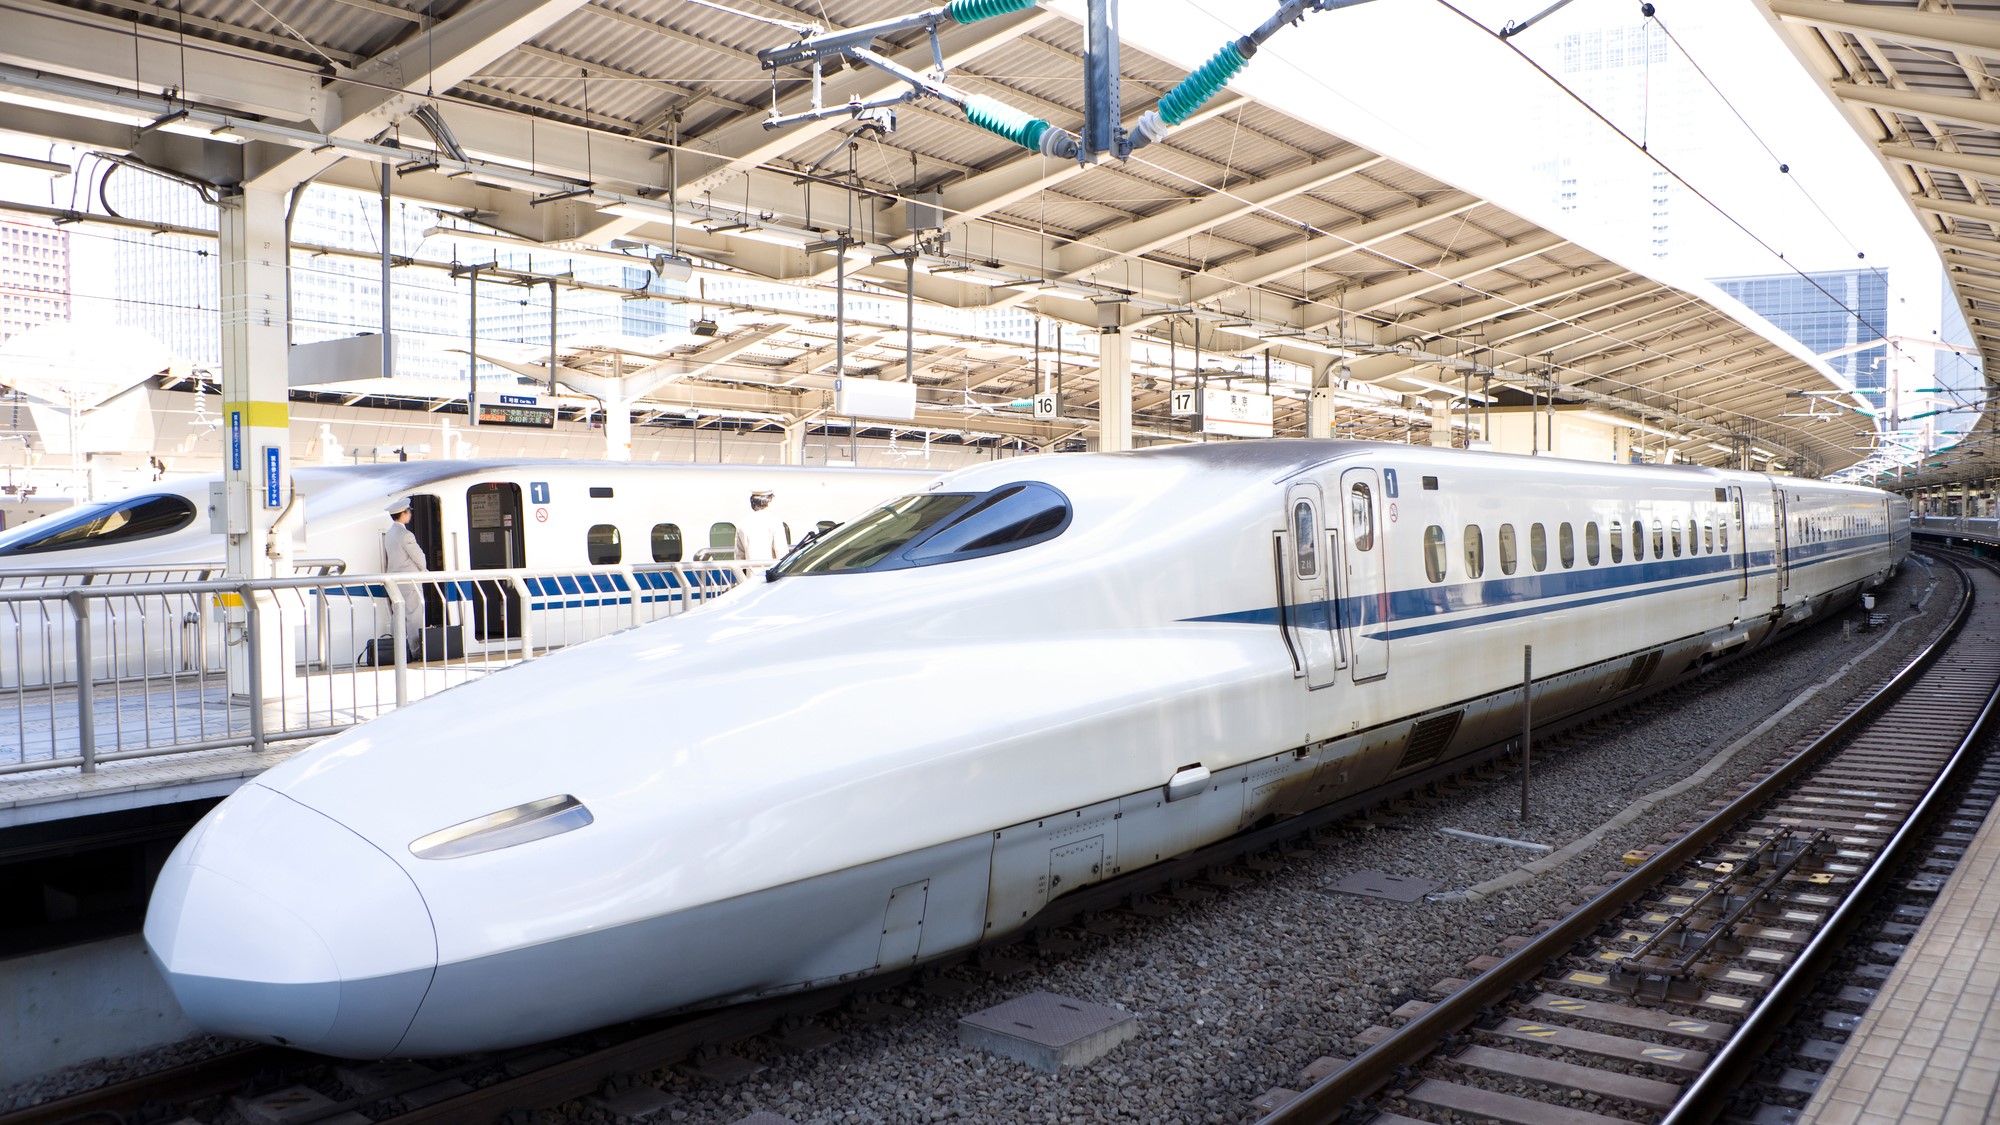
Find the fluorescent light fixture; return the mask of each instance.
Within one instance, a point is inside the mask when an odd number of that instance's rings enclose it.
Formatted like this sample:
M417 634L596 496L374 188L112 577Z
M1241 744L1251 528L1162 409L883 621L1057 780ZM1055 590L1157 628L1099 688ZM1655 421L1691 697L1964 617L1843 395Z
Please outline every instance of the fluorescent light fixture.
M1475 401L1485 402L1493 400L1489 397L1477 391L1473 391L1468 394L1464 389L1410 374L1404 373L1392 377L1429 389L1445 393L1453 397L1468 397Z

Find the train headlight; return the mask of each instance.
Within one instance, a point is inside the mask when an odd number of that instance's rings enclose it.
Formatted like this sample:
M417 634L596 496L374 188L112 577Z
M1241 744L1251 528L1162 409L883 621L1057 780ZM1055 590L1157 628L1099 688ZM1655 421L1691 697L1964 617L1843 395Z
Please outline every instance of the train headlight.
M567 832L590 825L594 819L588 809L572 795L557 795L528 802L466 821L423 836L411 843L410 849L417 858L432 860L453 859L502 849Z

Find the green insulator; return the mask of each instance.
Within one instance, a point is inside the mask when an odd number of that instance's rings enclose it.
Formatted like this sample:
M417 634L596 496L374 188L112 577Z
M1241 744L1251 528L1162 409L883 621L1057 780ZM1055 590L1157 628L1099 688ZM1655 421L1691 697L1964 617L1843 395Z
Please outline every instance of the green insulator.
M1043 135L1051 128L1049 123L989 97L973 96L966 99L963 109L970 122L1030 150L1039 151Z
M1249 61L1237 43L1232 42L1178 84L1161 99L1158 109L1161 119L1170 126L1177 126L1224 87Z
M978 20L1023 10L1034 6L1037 0L952 0L946 6L946 13L957 22L965 24Z

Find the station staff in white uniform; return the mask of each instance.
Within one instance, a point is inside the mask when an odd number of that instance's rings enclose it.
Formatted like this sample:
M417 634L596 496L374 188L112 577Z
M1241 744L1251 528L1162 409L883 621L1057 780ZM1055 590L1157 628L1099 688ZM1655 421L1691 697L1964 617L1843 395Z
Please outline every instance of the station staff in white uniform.
M790 548L790 536L788 526L769 508L776 494L770 491L755 491L750 496L751 514L736 524L735 557L737 561L753 560L758 561L775 560L782 557Z
M408 527L411 517L411 501L406 497L392 501L387 510L392 522L385 535L385 573L426 573L429 568L423 550ZM424 600L419 584L411 582L397 582L395 587L403 599L402 618L407 646L414 653L420 646L424 621Z

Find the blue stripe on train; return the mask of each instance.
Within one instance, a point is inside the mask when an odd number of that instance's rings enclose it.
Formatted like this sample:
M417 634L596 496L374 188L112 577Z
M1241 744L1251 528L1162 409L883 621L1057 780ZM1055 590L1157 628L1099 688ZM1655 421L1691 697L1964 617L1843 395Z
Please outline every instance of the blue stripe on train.
M1736 555L1711 555L1389 591L1386 597L1374 594L1313 602L1290 607L1304 627L1328 627L1333 614L1363 626L1389 625L1369 636L1389 640L1461 629L1547 612L1553 608L1586 607L1667 592L1742 581L1741 563ZM1889 540L1885 534L1800 546L1788 551L1791 570L1857 557L1878 549ZM1280 607L1275 606L1190 618L1189 622L1277 625ZM1770 576L1775 553L1757 552L1750 557L1749 578ZM1462 615L1482 609L1496 610L1469 616ZM1446 614L1458 615L1449 620L1435 620Z
M710 569L685 578L676 572L641 572L633 574L631 584L622 573L589 573L526 578L523 582L530 594L530 610L606 607L632 604L635 594L640 604L680 601L697 601L716 596L736 586L737 578L733 571ZM477 579L427 583L448 602L474 602L483 599ZM328 596L388 599L389 593L383 584L332 586L322 591ZM594 594L611 594L611 597L590 597ZM633 586L639 591L663 591L658 593L638 593Z

